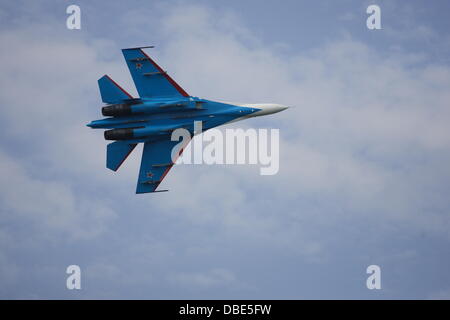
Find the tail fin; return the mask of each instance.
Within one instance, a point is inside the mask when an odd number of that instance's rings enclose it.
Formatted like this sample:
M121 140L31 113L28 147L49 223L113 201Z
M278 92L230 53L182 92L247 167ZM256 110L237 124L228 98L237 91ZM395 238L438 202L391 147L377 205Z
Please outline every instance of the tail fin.
M117 171L121 165L131 153L133 151L137 144L130 144L126 142L122 141L117 141L107 145L107 160L106 167L114 171Z
M113 80L107 75L105 75L97 81L98 83L102 100L103 102L111 104L118 103L128 99L133 99L133 97Z

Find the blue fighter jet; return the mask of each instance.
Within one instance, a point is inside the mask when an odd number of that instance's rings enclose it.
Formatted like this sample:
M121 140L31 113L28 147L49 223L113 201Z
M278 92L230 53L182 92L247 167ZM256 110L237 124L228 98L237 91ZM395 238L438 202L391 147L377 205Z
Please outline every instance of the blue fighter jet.
M107 75L99 79L98 83L102 100L106 105L102 107L102 115L108 118L93 121L86 126L97 129L109 129L104 132L105 139L115 141L107 145L106 167L116 172L138 143L144 143L143 152L137 186L136 193L160 192L165 190L156 190L173 165L172 156L172 150L180 141L171 141L171 133L178 128L186 128L192 136L195 132L194 127L194 121L201 121L204 131L228 123L252 117L272 114L288 108L278 104L236 104L212 101L191 96L182 88L151 58L142 49L151 47L144 47L121 49L140 98L134 98Z

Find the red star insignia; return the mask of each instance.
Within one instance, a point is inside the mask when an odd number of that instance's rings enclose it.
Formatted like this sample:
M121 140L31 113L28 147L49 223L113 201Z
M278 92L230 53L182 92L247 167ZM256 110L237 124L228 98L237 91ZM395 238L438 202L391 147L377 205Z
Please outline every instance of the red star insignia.
M152 178L153 177L153 173L149 171L149 172L146 173L147 178Z
M136 69L141 69L143 65L140 63L136 63L135 67L136 65Z

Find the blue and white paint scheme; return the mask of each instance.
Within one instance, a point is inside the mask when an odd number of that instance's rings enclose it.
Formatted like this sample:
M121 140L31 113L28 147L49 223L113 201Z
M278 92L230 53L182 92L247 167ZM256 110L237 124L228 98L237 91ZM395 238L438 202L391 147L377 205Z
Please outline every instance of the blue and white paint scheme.
M123 54L140 98L134 98L107 75L103 76L98 81L102 101L107 104L102 109L102 115L108 118L93 121L86 126L96 129L107 129L104 133L105 139L114 141L107 146L107 168L116 171L134 149L138 143L144 143L144 146L136 193L143 193L156 192L159 185L173 165L171 151L178 141L171 141L171 133L178 128L184 128L194 135L194 121L201 121L203 131L228 123L258 116L272 114L286 109L288 107L277 104L237 104L207 100L191 96L183 89L159 66L142 49L147 47L122 49Z

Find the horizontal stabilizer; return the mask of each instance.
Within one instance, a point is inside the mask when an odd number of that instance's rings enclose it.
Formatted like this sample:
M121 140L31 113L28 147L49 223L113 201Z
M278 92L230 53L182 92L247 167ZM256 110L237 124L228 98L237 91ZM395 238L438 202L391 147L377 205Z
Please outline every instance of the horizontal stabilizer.
M107 75L106 75L98 80L98 83L101 95L102 101L105 103L112 104L119 103L125 100L133 99L133 97L113 80Z
M137 144L130 144L126 142L122 141L118 141L108 144L107 149L107 162L106 167L114 171L117 171L121 165L131 153L133 151Z

